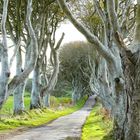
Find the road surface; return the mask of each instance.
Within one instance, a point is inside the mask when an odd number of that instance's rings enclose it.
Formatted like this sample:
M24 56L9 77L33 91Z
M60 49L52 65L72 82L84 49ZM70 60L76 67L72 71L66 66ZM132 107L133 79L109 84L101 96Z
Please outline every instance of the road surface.
M93 96L91 96L87 101L82 109L79 110L69 115L64 116L59 118L55 120L51 123L45 126L40 127L36 128L33 128L25 132L20 133L22 134L16 135L15 136L5 139L8 140L80 140L81 133L81 129L87 117L90 113L90 112L93 107L95 103L95 97Z

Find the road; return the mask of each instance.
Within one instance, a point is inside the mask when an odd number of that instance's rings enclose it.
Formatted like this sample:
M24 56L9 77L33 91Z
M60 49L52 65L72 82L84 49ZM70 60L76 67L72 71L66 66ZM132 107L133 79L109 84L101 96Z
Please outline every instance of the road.
M36 128L33 128L29 130L18 135L16 135L5 140L80 140L81 133L81 129L87 117L90 113L90 112L93 107L95 103L94 96L91 96L87 101L82 109L79 110L69 115L64 116L59 118L55 120L51 123L45 126L40 127Z

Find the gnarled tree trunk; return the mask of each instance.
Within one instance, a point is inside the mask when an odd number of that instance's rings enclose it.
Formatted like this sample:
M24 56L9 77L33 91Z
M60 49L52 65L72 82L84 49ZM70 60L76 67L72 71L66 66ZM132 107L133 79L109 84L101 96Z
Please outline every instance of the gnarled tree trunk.
M122 132L120 132L120 125L117 124L118 128L116 127L117 128L115 132L116 140L139 140L140 138L140 31L140 1L138 0L138 4L136 20L136 25L134 37L134 41L132 42L131 49L130 51L126 51L124 55L122 55L122 62L125 80L125 89L123 93L125 96L126 97L122 100L126 102L126 107L124 111L123 115L125 115L125 118L123 126ZM123 116L118 116L121 117Z
M8 93L8 82L10 74L9 70L8 57L8 51L7 40L6 27L5 29L6 24L8 3L10 1L6 0L4 1L3 2L3 11L1 23L2 39L2 43L0 44L1 50L0 54L1 60L1 64L2 70L1 68L0 83L0 109L1 109L3 104L6 99L6 97Z
M52 52L51 59L52 59L53 71L49 81L48 80L48 84L44 87L42 88L41 93L42 95L46 95L44 97L44 104L47 108L50 104L50 99L49 97L54 89L56 85L58 79L59 67L59 59L58 55L59 55L58 51L63 40L65 34L63 33L61 37L57 43L55 47L54 44L53 45L51 38L50 40L51 54Z
M128 98L127 111L127 121L126 125L127 127L125 133L125 139L129 140L136 139L134 140L139 140L140 138L140 51L139 51L134 54L135 58L134 60L134 64L126 64L125 74L126 84L126 93ZM140 48L140 45L139 46Z
M81 97L82 93L84 89L82 88L84 88L82 84L78 75L77 73L77 76L73 77L72 85L73 89L72 96L72 103L74 104L78 103L77 102Z
M14 114L21 114L24 110L25 109L24 102L24 94L25 84L23 83L21 83L16 89L14 93Z
M44 100L44 103L45 107L50 107L50 97L51 93L46 93Z
M34 69L33 74L32 87L31 98L30 109L40 108L41 106L40 91L40 82L39 84L40 80L40 68L38 64L39 63L37 63Z
M119 94L117 107L119 109L118 113L119 112L115 117L114 115L114 129L115 139L118 140L139 140L140 138L140 98L140 58L140 51L138 51L131 55L131 63L129 60L124 62L124 69L125 83L125 87L124 91ZM130 60L130 55L129 58ZM120 104L121 103L123 104Z
M22 83L15 89L14 96L14 114L19 114L23 112L24 110L24 88L25 90L24 82ZM20 46L17 52L16 61L16 74L17 76L21 74L23 70L22 69L22 59Z

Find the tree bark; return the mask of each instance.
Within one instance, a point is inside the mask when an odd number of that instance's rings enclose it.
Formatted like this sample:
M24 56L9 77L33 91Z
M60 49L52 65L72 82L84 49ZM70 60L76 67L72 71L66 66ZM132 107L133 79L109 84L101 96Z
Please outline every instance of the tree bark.
M25 83L24 82L22 83L15 89L14 96L14 114L21 114L24 110L24 95ZM17 51L16 60L16 74L17 76L21 74L23 70L22 69L22 58L20 46Z
M10 75L9 69L8 58L8 50L7 41L6 37L7 39L6 26L5 28L6 24L7 14L8 6L8 2L10 1L6 0L4 1L3 2L3 10L1 24L2 39L2 43L0 44L1 46L1 64L2 70L1 68L0 83L0 109L1 109L3 104L6 99L6 97L8 93L8 82Z
M14 114L19 114L23 113L25 108L24 103L24 94L25 88L25 84L23 81L23 83L19 85L16 89L14 93Z
M33 74L32 87L31 98L30 109L34 109L42 107L41 106L40 91L40 82L39 84L40 80L40 68L38 63L37 63L34 69Z
M8 93L6 97L6 99L7 99L9 95L13 93L14 91L18 86L19 85L25 81L34 68L34 67L36 63L38 51L38 45L36 36L34 30L32 26L31 20L32 8L32 0L28 0L27 9L27 16L26 14L27 21L26 19L27 23L27 26L30 38L30 42L28 48L30 48L30 57L28 61L27 67L25 67L24 71L19 75L14 77L10 82L8 85Z
M140 140L140 93L139 95L140 91L140 37L139 33L140 25L140 0L138 0L136 20L136 26L135 30L134 39L131 46L132 46L130 51L126 51L122 56L123 74L124 72L125 82L125 89L123 93L125 96L123 99L124 103L125 101L126 108L124 108L124 112L123 114L125 117L125 119L123 119L123 128L122 125L119 125L120 120L116 123L114 123L115 129L116 127L115 132L116 140ZM116 118L117 120L120 116L122 120L122 116L121 113L118 117L117 115Z
M74 104L78 103L77 102L81 97L83 90L84 87L83 86L81 82L81 79L80 78L82 77L78 76L78 73L77 76L73 78L72 87L73 87L72 98L72 103Z
M58 51L63 40L65 34L63 33L61 37L57 43L55 47L54 45L51 41L51 38L50 41L51 53L52 53L51 57L53 58L51 58L53 61L53 65L52 63L53 67L53 71L51 75L50 80L49 80L47 85L41 89L41 94L43 95L47 94L46 95L44 98L44 105L46 104L48 106L49 101L50 103L49 99L51 98L48 98L48 95L52 95L51 94L55 87L58 79L59 67L59 56L58 58L59 54ZM47 100L47 104L45 103Z
M132 56L131 60L133 60L132 62L125 60L124 62L124 66L125 84L125 90L117 96L120 96L117 104L116 105L118 109L118 115L117 113L114 117L114 128L115 140L139 140L140 138L140 122L139 124L140 116L140 93L140 85L139 87L140 79L140 53L139 51L135 53ZM121 100L123 101L120 101ZM120 104L121 103L123 104Z
M47 93L44 98L44 103L45 107L50 107L50 93Z

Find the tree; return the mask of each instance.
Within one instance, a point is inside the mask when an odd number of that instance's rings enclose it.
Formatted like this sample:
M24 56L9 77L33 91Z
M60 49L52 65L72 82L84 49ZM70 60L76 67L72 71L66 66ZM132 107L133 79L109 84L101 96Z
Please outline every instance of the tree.
M140 105L139 100L140 97L139 92L140 92L139 83L140 77L139 73L140 67L139 69L140 63L140 40L139 36L140 18L140 1L138 0L137 3L136 25L135 29L134 38L131 44L132 47L128 49L124 42L124 38L130 35L126 33L125 27L130 27L126 30L130 31L132 27L128 26L128 21L130 21L126 15L134 16L133 12L130 12L131 7L134 7L131 1L121 1L110 0L102 1L105 7L101 8L99 1L94 0L94 5L96 6L99 15L103 23L104 29L104 40L107 40L103 42L95 35L88 30L77 20L76 20L64 1L65 0L57 0L62 9L69 19L80 32L84 34L87 39L90 43L94 44L93 46L98 52L105 60L107 67L108 71L107 72L107 80L108 82L106 86L103 81L103 86L108 89L111 89L112 102L111 106L115 108L113 110L115 138L117 140L133 140L131 139L139 140L140 136L139 127L140 129L139 121L140 117L139 108ZM109 44L111 41L108 35L108 31L112 31L111 36L112 42L110 46ZM116 15L119 13L120 17ZM119 19L122 18L123 22ZM109 25L109 29L108 27L107 23ZM119 5L123 5L122 7Z
M51 40L51 37L50 40L51 54L50 56L51 64L53 68L52 73L51 72L50 77L47 84L41 89L41 95L44 96L44 103L45 107L49 107L50 105L50 96L54 89L56 85L58 79L59 67L59 53L58 51L62 42L64 38L64 34L65 36L64 32L61 37L55 46L55 44L53 44L54 40ZM55 32L54 33L55 35Z
M1 23L2 39L2 43L0 44L1 46L1 56L2 70L0 78L0 90L1 88L0 93L0 109L6 97L8 85L8 80L10 75L8 63L8 55L7 48L8 50L6 35L7 35L6 32L6 28L5 28L7 16L7 11L8 3L9 1L8 0L4 1L3 6L3 11Z
M85 0L87 1L81 0L75 0L77 1L73 0L75 1L70 1L68 4L69 7L73 13L76 18L79 19L79 20L85 27L98 36L98 34L102 32L102 23L100 18L97 13L92 0Z
M26 20L25 21L26 16L25 7L27 7L27 3L20 0L18 1L10 1L9 5L8 6L8 12L7 23L8 35L10 35L10 39L13 41L14 53L12 57L9 65L12 66L12 63L14 59L15 56L16 58L16 76L19 76L23 71L23 69L27 67L28 63L26 60L29 60L30 58L30 51L28 51L32 48L29 46L30 38L27 26L25 22ZM24 80L18 85L14 92L14 102L13 104L14 106L13 111L14 109L14 114L19 114L23 112L24 110L24 93L26 80ZM22 66L23 64L22 58L23 54L23 49L25 49L25 61L24 67Z
M27 4L27 17L26 15L27 28L29 35L30 38L29 43L30 48L29 55L30 55L27 67L25 68L23 72L16 76L12 79L11 79L9 83L9 81L10 75L8 59L8 50L6 37L6 23L7 15L8 1L3 1L3 13L1 25L2 28L1 28L3 40L3 43L1 44L2 48L1 55L2 68L1 79L0 88L1 86L0 95L0 108L2 108L3 103L4 103L10 94L13 93L16 88L17 87L28 77L30 73L33 69L36 63L37 56L38 50L38 46L36 36L33 29L31 22L32 4L32 0L29 0Z
M8 60L9 56L5 56L4 60L6 64L1 67L7 67L7 70L4 70L2 74L5 75L4 72L8 70L16 56L16 76L12 79L9 80L9 76L10 72L7 73L7 80L5 77L5 82L3 78L2 78L5 83L5 89L2 84L3 90L1 101L2 105L8 96L14 92L14 113L22 113L24 110L24 91L28 76L32 70L34 74L32 83L31 104L31 108L37 108L41 106L40 93L41 89L40 80L40 74L45 73L44 67L47 67L46 61L47 59L46 53L48 46L50 40L48 39L51 32L51 41L53 41L55 41L54 34L59 24L64 18L62 12L60 12L60 9L55 0L34 1L28 1L28 2L20 0L11 0L7 5L7 12L4 11L5 17L1 17L5 19L4 27L13 42L14 49L14 53L9 64ZM25 55L25 62L23 69L22 62L22 55ZM0 0L0 4L4 6L5 3ZM6 46L7 50L4 52L8 54L9 49ZM6 31L3 33L6 39ZM53 46L56 45L54 42ZM7 21L5 18L7 16ZM23 53L25 50L25 54ZM32 10L33 7L33 12Z
M76 103L79 99L85 95L90 94L91 94L90 88L89 88L90 70L88 62L88 58L92 51L91 48L90 44L89 44L85 42L80 42L76 41L78 42L72 42L64 45L60 50L60 56L59 54L60 60L60 68L59 79L62 81L69 82L72 87L73 91L72 93L72 97L73 103Z
M48 107L49 105L49 97L57 82L57 76L59 71L59 67L58 50L64 37L64 33L58 42L56 42L56 36L55 38L56 32L56 31L59 25L64 19L62 12L60 10L59 6L54 2L50 4L46 7L46 5L42 0L42 6L40 10L41 10L42 18L44 18L41 28L41 29L38 33L39 38L38 40L39 48L39 52L36 65L33 72L34 73L33 78L32 87L31 100L30 109L39 108L41 107L41 98L44 98L44 105ZM51 74L51 77L48 81L46 70L47 66L48 68L47 57L47 49L49 45L51 50L50 53L50 58L53 71ZM41 81L45 81L42 85ZM42 9L44 9L43 13L42 10Z

